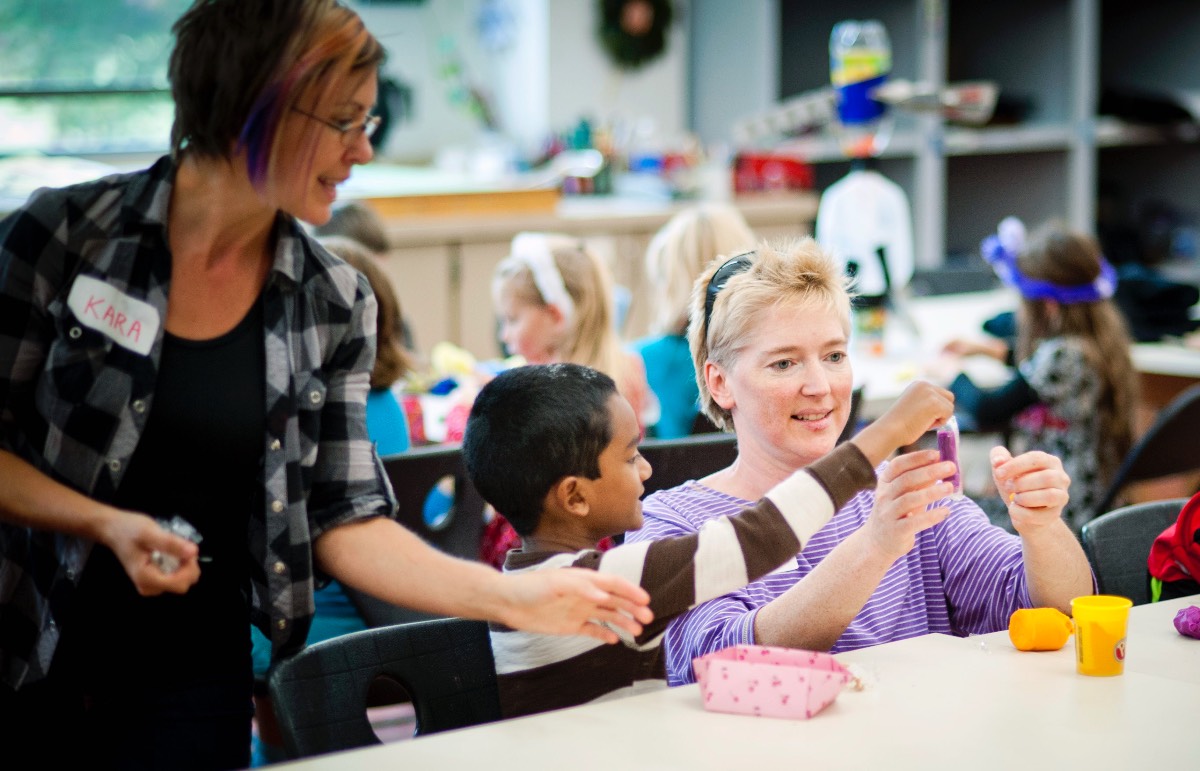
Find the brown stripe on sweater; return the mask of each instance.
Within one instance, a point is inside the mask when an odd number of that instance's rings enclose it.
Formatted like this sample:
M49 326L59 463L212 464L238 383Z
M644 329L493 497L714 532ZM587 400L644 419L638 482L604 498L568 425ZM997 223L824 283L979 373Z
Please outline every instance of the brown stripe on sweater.
M826 491L832 500L835 511L841 508L860 491L872 488L876 481L874 470L867 458L851 440L837 446L833 451L812 463L806 469Z
M505 717L514 717L583 704L642 680L666 680L664 649L661 644L643 652L617 644L601 646L568 660L499 676L497 680L502 712Z
M764 497L753 506L743 510L736 516L730 518L745 561L748 580L753 581L777 568L789 558L799 553L802 547L795 535L789 528L781 529L779 524L783 516L774 503Z
M644 560L641 586L647 589L651 596L650 606L656 620L646 627L637 639L641 642L664 630L667 622L688 609L695 603L695 558L699 534L689 534L650 543Z

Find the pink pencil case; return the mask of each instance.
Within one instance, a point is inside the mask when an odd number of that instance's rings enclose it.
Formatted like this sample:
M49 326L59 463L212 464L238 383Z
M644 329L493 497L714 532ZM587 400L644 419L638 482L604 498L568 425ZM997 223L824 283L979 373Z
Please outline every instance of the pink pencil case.
M693 666L700 687L705 708L713 711L798 719L811 718L834 700L845 685L853 679L852 674L829 654L804 650L764 646L744 645L731 647L694 659Z

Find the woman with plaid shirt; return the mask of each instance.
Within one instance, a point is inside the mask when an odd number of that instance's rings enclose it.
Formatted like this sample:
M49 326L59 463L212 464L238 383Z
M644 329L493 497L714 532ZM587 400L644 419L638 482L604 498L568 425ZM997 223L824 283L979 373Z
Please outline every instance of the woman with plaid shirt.
M389 601L436 613L496 620L510 627L617 639L593 621L612 622L636 635L649 616L644 591L589 570L512 577L442 555L391 520L396 503L365 430L364 409L374 354L375 302L364 277L311 241L296 220L322 224L352 166L370 161L377 74L385 53L354 13L333 0L200 0L177 22L169 72L176 108L171 154L145 170L58 190L42 190L0 225L0 713L6 755L124 767L237 767L249 763L251 683L248 619L270 636L276 658L301 647L313 612L313 587L327 575ZM203 537L197 544L159 526L178 514Z

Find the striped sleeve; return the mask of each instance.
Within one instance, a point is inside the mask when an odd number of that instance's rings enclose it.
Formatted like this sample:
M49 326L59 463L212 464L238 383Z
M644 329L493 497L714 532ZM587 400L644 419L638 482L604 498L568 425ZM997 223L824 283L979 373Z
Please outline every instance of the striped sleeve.
M839 506L860 490L870 487L875 479L873 468L858 448L847 442L819 461L791 475L755 504L735 514L708 520L696 532L659 540L633 542L603 554L598 568L640 584L649 594L656 621L644 631L641 639L648 639L662 632L666 622L695 605L727 593L765 575L801 551L808 539L829 521Z

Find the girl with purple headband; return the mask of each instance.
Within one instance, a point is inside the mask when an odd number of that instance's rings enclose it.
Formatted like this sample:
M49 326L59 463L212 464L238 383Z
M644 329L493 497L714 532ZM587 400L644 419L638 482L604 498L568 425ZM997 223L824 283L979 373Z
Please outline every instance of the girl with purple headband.
M1047 223L1026 240L1024 224L1010 216L982 245L983 255L1004 283L1017 289L1022 299L1017 315L1017 339L1012 356L1017 368L1009 383L994 389L981 389L962 373L952 384L957 412L979 428L1011 427L1014 444L1024 449L1037 449L1059 457L1072 480L1070 501L1063 515L1076 533L1085 522L1102 513L1095 509L1133 440L1138 381L1130 356L1131 339L1119 311L1111 299L1116 285L1116 272L1103 256L1095 238L1070 230L1060 223ZM958 354L982 353L1004 359L1009 352L1004 345L974 347L956 340L947 349Z

